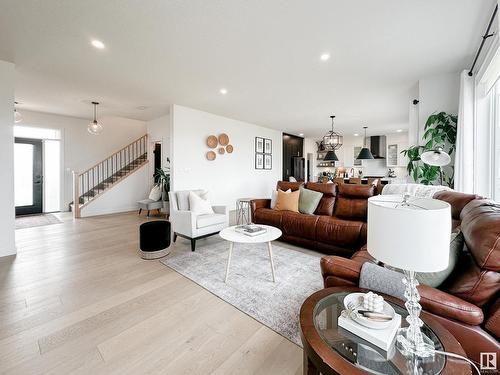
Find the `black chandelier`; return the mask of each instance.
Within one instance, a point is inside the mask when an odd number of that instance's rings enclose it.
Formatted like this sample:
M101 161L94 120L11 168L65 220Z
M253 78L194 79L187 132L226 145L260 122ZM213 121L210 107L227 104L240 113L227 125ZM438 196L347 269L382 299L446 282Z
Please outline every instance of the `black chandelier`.
M333 151L338 149L342 146L343 142L343 136L333 130L334 120L335 116L331 114L330 118L332 119L332 128L323 138L323 144L326 150L331 150Z

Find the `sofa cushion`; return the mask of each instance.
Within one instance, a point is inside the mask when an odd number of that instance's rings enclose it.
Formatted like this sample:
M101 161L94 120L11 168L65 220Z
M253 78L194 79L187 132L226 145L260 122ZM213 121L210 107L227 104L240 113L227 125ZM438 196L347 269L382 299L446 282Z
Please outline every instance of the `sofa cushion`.
M460 215L463 208L471 201L475 199L480 199L481 197L477 195L473 194L469 194L453 191L437 191L432 198L444 201L450 204L452 217L455 220L460 220Z
M227 216L223 214L219 214L214 213L210 214L206 214L198 215L196 218L196 222L197 228L204 228L209 226L221 224L225 223L226 217Z
M321 192L323 195L314 213L314 214L319 215L323 215L332 216L335 204L335 198L337 194L337 184L331 183L316 183L310 182L306 184L306 188L314 191Z
M481 307L487 305L497 294L500 290L500 273L497 272L479 268L471 254L467 253L462 256L452 274L439 288L462 299Z
M281 229L282 218L284 211L280 211L268 208L259 208L254 211L254 222L257 224L264 224L276 227Z
M376 193L376 187L372 185L356 185L344 184L339 186L339 192L337 198L335 209L335 216L345 219L367 221L367 216L368 198L374 196Z
M273 208L276 210L287 211L298 212L299 206L299 199L300 191L298 190L294 191L290 193L287 193L281 190L278 190L278 194L275 207Z
M301 187L299 191L300 191L299 198L299 212L306 214L313 214L315 211L324 193L314 191L312 190Z
M476 199L467 204L461 212L461 227L465 241L470 252L473 256L479 268L500 272L500 205L491 200L483 199Z
M322 242L335 244L335 245L353 249L357 249L361 244L361 232L364 223L360 221L344 220L339 218L326 216L319 216L316 226L316 240Z
M305 238L310 240L314 240L316 236L316 224L320 216L313 215L309 215L287 211L283 213L282 220L281 228L285 234Z

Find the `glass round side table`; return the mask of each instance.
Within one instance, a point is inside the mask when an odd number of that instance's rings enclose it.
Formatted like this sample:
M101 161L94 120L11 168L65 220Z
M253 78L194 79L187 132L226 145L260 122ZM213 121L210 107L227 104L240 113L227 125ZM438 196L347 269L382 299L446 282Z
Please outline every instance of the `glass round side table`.
M465 362L448 360L444 355L438 354L428 358L405 357L396 349L394 343L387 352L337 325L337 321L344 307L343 301L345 296L354 292L363 292L363 290L353 287L339 287L325 289L315 293L308 298L302 306L300 314L301 335L304 348L304 374L373 374L380 375L423 374L427 375L450 374L471 374L471 367ZM423 312L421 317L425 324L422 328L423 332L434 342L436 350L451 352L465 356L464 351L456 339L429 314ZM393 306L396 312L402 316L402 326L407 325L405 318L408 312L391 297L384 296L385 300Z

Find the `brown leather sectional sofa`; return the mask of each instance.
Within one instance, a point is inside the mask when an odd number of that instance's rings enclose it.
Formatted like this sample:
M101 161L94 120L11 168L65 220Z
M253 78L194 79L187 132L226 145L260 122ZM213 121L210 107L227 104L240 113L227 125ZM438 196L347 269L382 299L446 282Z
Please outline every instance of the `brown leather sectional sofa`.
M367 198L377 194L377 186L369 185L362 185L314 183L305 183L305 188L323 193L323 197L313 215L270 209L270 199L258 199L251 202L252 223L265 224L280 228L283 233L281 240L329 254L349 256L359 249L366 243L367 229ZM277 185L277 189L297 191L304 183L279 181Z
M446 201L452 206L453 226L462 230L468 250L460 260L457 268L439 289L423 285L418 286L421 297L420 302L424 310L430 313L457 338L470 358L479 362L481 352L500 352L500 345L498 341L500 336L500 206L494 202L477 196L453 192L441 192L434 195L434 198ZM364 247L349 259L336 256L326 256L321 259L321 268L325 287L358 285L361 268L364 262L375 262Z

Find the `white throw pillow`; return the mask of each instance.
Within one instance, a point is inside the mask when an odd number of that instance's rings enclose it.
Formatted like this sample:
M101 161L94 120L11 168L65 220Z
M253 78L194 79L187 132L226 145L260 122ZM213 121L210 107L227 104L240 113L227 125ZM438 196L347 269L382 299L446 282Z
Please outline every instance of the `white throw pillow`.
M277 190L273 190L272 193L271 197L271 201L270 208L273 209L275 208L277 199ZM291 193L291 188L284 192L287 193Z
M195 193L191 192L189 192L189 198L190 211L198 215L207 214L213 214L214 212L209 201L204 199Z
M152 189L149 195L149 199L156 201L160 200L162 196L162 192L160 186L156 185L152 188Z

